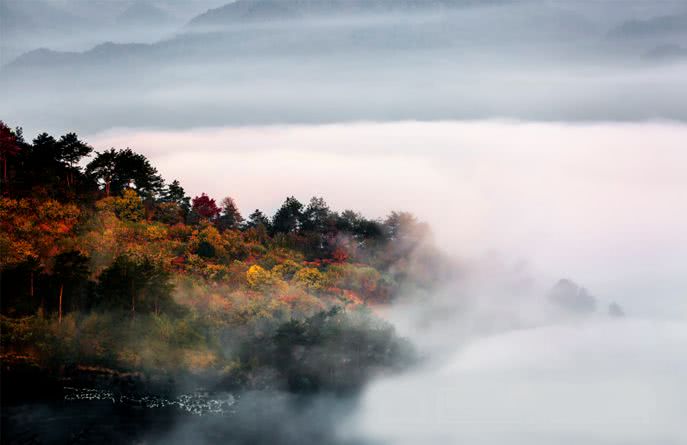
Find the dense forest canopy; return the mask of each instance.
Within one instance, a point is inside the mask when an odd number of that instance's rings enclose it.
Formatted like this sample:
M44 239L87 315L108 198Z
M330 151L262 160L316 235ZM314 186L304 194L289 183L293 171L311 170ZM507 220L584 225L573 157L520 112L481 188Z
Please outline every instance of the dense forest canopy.
M392 327L374 315L374 307L391 302L403 287L425 292L446 272L430 239L428 227L407 212L393 212L384 220L371 220L352 210L333 211L320 196L303 203L291 195L271 218L258 208L244 219L232 197L187 196L179 180L165 181L146 157L128 148L98 152L72 132L58 138L43 132L30 142L25 140L20 128L12 129L2 122L2 197L0 201L0 230L3 356L25 358L42 366L99 365L117 369L159 372L211 372L238 385L287 387L292 390L351 389L360 385L370 369L392 369L412 356L404 342L395 337ZM265 369L276 370L276 376L264 379ZM310 351L294 358L294 348Z

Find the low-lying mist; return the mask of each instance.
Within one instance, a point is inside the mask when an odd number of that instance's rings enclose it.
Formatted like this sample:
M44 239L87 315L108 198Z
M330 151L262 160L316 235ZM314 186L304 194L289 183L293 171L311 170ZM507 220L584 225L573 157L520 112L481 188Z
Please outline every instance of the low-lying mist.
M351 436L372 438L382 443L398 444L429 443L507 444L621 444L683 443L686 438L680 406L685 404L685 392L681 390L680 377L687 365L681 353L687 343L687 325L683 322L662 322L628 318L623 320L595 319L502 332L483 338L476 338L444 357L439 363L401 377L377 382L364 395L359 409L343 430ZM460 337L448 331L444 341L461 345ZM456 319L456 329L469 320Z
M421 364L406 373L373 381L357 400L316 399L300 406L283 394L273 414L257 418L272 425L282 443L412 444L416 443L519 444L680 444L686 440L680 408L687 400L679 378L687 369L682 352L687 344L684 265L687 258L685 183L684 125L676 123L617 124L613 123L576 125L493 121L468 122L360 124L199 129L189 132L117 130L90 137L98 149L129 144L154 159L166 176L181 176L192 192L233 193L243 211L276 208L285 185L298 196L322 193L337 208L356 206L374 217L395 208L410 209L432 225L435 242L455 261L455 277L428 296L411 288L380 314L394 324L399 334L410 339L422 356ZM223 431L240 443L243 439L267 443L276 439L247 420L245 434L231 435L224 425L190 419L159 440L213 441L208 431ZM561 304L551 289L561 278L572 299ZM184 147L197 147L191 155Z
M423 353L420 363L403 374L376 379L357 397L346 398L323 396L301 398L282 393L243 393L238 410L229 418L182 418L165 433L148 435L152 443L213 443L219 440L229 443L342 444L542 444L681 444L686 440L681 408L687 400L687 394L681 390L681 377L687 370L687 363L682 352L687 344L687 323L683 320L663 320L635 313L623 317L607 312L604 304L595 312L579 313L557 305L527 268L492 259L457 263L458 275L430 296L409 292L381 313Z
M683 228L687 222L687 209L682 195L687 188L683 171L687 161L682 141L687 137L684 125L672 123L568 125L519 122L476 121L468 122L366 124L196 129L192 131L153 131L117 130L88 137L97 149L130 146L152 158L165 177L182 179L192 194L208 193L212 196L234 195L244 215L258 208L271 212L280 205L285 190L304 200L313 195L324 196L335 209L355 208L372 217L382 217L395 209L408 209L430 224L440 248L456 257L483 260L493 257L526 267L547 287L561 278L570 278L591 289L593 293L632 307L632 312L667 318L683 318L687 313L683 293L686 284L682 266L687 256L687 241Z
M581 312L567 309L556 304L541 282L524 267L493 260L463 263L461 278L424 302L412 296L394 306L388 314L402 334L408 335L428 356L423 366L402 376L376 381L364 394L357 409L339 432L345 437L364 437L372 443L407 444L422 443L511 444L622 444L683 443L686 439L680 407L687 401L687 393L680 389L680 377L687 369L687 362L681 352L687 344L687 324L684 319L663 320L636 312L624 317L602 306L595 312Z

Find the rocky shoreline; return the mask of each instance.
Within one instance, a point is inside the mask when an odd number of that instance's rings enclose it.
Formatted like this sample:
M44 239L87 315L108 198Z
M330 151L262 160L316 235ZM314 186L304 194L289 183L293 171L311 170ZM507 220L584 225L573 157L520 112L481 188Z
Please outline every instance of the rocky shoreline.
M191 379L186 379L182 376L160 373L151 374L138 371L124 371L104 367L75 364L51 367L43 366L35 361L30 356L13 354L0 355L2 395L3 404L41 400L63 400L69 395L70 391L86 389L96 391L104 391L118 398L142 394L153 394L157 397L168 398L189 387Z

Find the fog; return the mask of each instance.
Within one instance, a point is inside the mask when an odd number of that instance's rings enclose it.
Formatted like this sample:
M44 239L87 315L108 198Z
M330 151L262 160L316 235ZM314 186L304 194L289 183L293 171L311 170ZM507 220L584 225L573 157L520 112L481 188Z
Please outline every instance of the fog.
M102 0L1 0L0 6L0 66L8 63L22 54L40 48L47 48L60 51L85 51L96 45L107 41L122 42L144 42L151 43L170 36L177 32L188 20L210 8L224 4L225 0L195 0L191 2L172 0L118 0L114 1Z
M193 196L204 192L218 198L233 196L245 215L258 208L271 214L292 193L304 202L312 195L324 196L334 209L352 208L377 218L397 209L409 210L430 223L440 248L460 258L502 257L508 263L526 262L532 273L550 287L558 278L570 278L613 301L632 306L632 311L670 318L683 318L687 313L684 298L685 281L684 266L687 255L687 204L684 200L687 126L678 123L582 124L487 121L422 123L416 122L198 129L190 131L112 130L88 137L97 149L129 146L148 155L166 178L179 178Z
M687 342L687 328L684 323L632 320L614 321L593 320L572 324L525 329L472 340L445 363L411 374L374 384L363 397L360 408L343 430L346 434L372 438L384 443L402 444L425 443L516 444L621 444L683 443L686 439L681 408L687 398L678 381L687 364L681 352Z
M333 208L356 208L372 216L382 216L394 209L409 209L431 224L436 244L457 262L457 278L430 296L408 293L383 313L426 357L421 367L399 377L374 381L346 416L335 401L319 408L316 426L330 425L328 441L345 443L592 444L676 444L686 441L680 407L687 397L678 379L687 367L682 351L687 344L684 264L687 260L685 150L687 126L671 122L573 124L493 121L413 122L196 129L192 131L110 130L88 138L99 148L129 145L151 157L166 177L180 177L193 194L233 195L245 214L257 207L272 213L281 202L285 190L303 200L314 194L325 196ZM597 304L595 310L570 311L547 296L559 278L568 278L587 288ZM287 420L306 434L322 434L299 415ZM609 305L616 302L627 315L621 318L609 316ZM200 434L201 428L192 421L183 434Z
M687 126L672 122L570 124L491 120L482 121L366 123L322 125L228 127L181 130L114 129L88 136L96 148L129 146L150 156L165 177L179 177L193 195L204 191L215 197L234 196L244 214L257 207L272 213L287 193L306 201L311 195L323 195L334 209L354 208L379 218L394 209L409 209L432 226L435 243L456 262L456 278L429 295L407 292L381 314L414 343L425 359L419 367L401 376L373 381L355 403L328 399L278 417L283 420L273 427L285 443L304 441L335 443L602 444L677 444L686 441L680 408L687 397L678 380L687 367L682 351L687 344L684 264L687 260L685 179ZM595 305L559 305L549 291L562 277L586 287ZM205 431L230 431L191 419L160 440L183 437L212 442ZM626 317L610 316L609 304L618 303Z
M326 1L303 2L297 18L280 19L271 2L259 1L257 10L277 17L247 19L240 15L222 15L216 10L207 13L213 20L174 22L173 30L156 32L157 25L114 27L124 33L111 38L105 26L94 43L84 30L83 45L60 45L59 37L39 46L47 48L7 60L0 73L3 98L0 111L5 120L26 126L27 131L76 129L91 132L119 126L134 127L187 128L228 125L322 123L365 120L383 121L506 118L553 121L685 119L687 65L683 53L687 39L684 2L541 2L535 1L507 2L471 7L402 9L381 13L377 10L321 12ZM81 35L64 32L60 36Z
M661 320L634 309L631 316L619 318L610 317L603 309L592 315L567 311L545 297L544 286L528 268L492 260L471 262L461 280L424 302L410 298L391 309L388 315L400 330L429 353L430 360L419 369L397 378L381 380L371 386L362 398L360 405L340 432L346 437L363 437L381 443L399 444L426 443L511 444L620 444L683 443L686 439L680 407L685 403L687 393L681 390L679 380L687 365L681 351L687 343L687 324L684 319Z

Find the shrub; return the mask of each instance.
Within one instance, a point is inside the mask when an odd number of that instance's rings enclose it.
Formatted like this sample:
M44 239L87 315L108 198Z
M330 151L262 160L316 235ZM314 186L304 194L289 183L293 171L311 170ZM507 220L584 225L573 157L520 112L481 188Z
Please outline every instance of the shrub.
M278 264L273 267L271 271L279 276L284 280L291 280L293 277L302 267L301 265L292 260L287 260L282 263Z
M274 274L270 271L268 271L259 265L252 265L246 273L246 280L249 286L250 287L255 290L264 291L276 286L281 286L285 284L278 275Z

